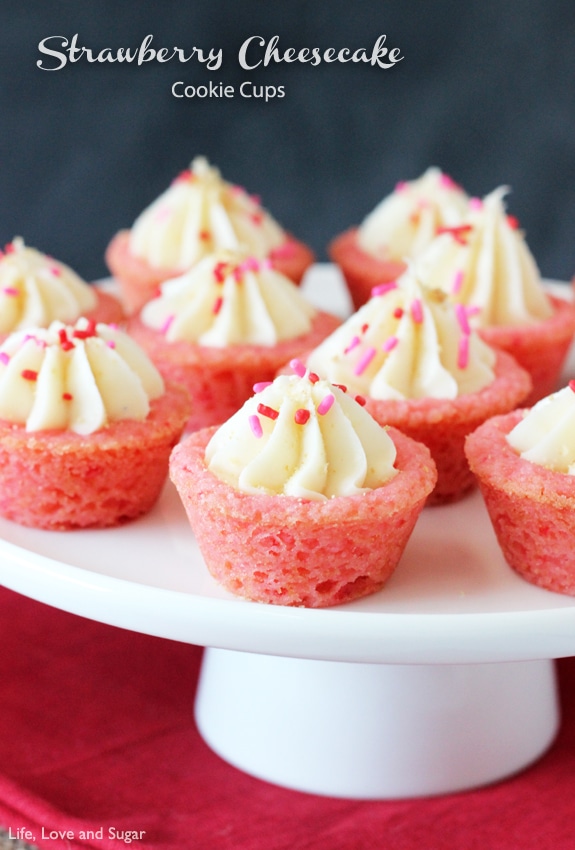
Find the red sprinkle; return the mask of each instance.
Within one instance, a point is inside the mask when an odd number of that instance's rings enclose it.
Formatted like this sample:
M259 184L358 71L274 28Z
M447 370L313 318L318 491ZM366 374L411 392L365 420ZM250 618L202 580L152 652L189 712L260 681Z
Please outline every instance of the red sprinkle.
M316 373L312 372L310 372L308 376L309 381L313 384L319 381L319 377Z
M15 252L15 247L13 243L7 243L5 246L4 250L6 254L10 254Z
M520 225L518 220L515 216L511 215L507 215L507 221L509 225L512 229L518 229Z
M65 352L75 347L73 342L67 338L66 328L61 328L58 332L61 347Z
M347 392L347 386L346 386L342 384L335 383L332 385L343 391L344 393Z
M24 369L21 373L21 377L27 380L32 381L36 381L38 377L38 372L33 370L28 369Z
M400 319L404 315L404 311L403 308L399 307L394 310L393 315L396 318Z
M211 238L211 234L208 230L203 230L199 232L199 236L200 240L205 241L209 241Z
M73 399L73 398L72 394L66 392L62 394L62 399L68 401Z
M279 411L276 410L260 402L257 407L258 413L267 417L273 420L277 419L279 415Z
M468 224L449 227L441 227L436 230L437 235L448 233L452 235L456 242L462 245L466 245L468 237L473 229L473 225Z
M96 335L96 323L90 318L87 322L87 326L85 330L75 329L73 333L73 337L80 339L86 339Z
M355 401L361 406L365 406L366 402L366 398L361 395L356 395L355 397Z
M220 312L223 303L223 299L222 297L218 297L214 303L212 310L213 314L216 315Z
M294 415L294 419L295 423L299 425L303 425L307 423L310 418L310 411L301 407L300 409L297 409Z

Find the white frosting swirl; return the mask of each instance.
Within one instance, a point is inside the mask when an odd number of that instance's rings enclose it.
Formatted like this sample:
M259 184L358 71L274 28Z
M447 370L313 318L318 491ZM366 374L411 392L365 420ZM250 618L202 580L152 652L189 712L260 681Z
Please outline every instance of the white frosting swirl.
M272 268L270 262L239 253L219 252L203 259L187 273L162 284L160 295L145 305L141 313L142 323L164 333L168 342L182 340L212 347L223 347L236 344L248 344L272 346L282 340L295 338L309 331L316 311L292 281Z
M363 250L383 260L390 259L400 261L417 257L427 247L441 227L459 224L466 212L468 199L466 193L449 177L437 168L432 167L416 180L399 183L393 193L383 199L364 220L358 229L358 243Z
M47 329L31 328L10 334L0 347L0 419L25 426L27 431L50 429L67 429L86 436L117 420L128 419L143 420L148 416L151 400L163 394L164 386L161 376L142 349L125 333L109 325L97 324L81 317L73 326L54 321Z
M189 169L178 176L167 190L139 215L130 230L129 245L132 254L146 261L153 267L185 271L206 255L221 249L240 249L259 257L265 256L286 241L286 233L253 196L240 187L222 180L219 170L210 166L204 157L194 159Z
M323 380L310 379L309 374L302 376L280 376L247 401L244 406L216 431L206 448L205 457L208 468L219 478L236 489L246 493L290 496L304 499L323 500L362 493L381 486L398 472L393 466L396 455L395 445L385 430L355 400L340 389Z
M481 200L473 199L464 222L450 231L438 235L418 262L417 269L420 278L427 286L441 288L455 301L465 304L473 310L470 319L475 326L528 324L548 318L553 312L542 286L540 273L514 218L507 215L503 201L507 189L501 186Z
M523 418L507 435L507 441L523 459L558 472L575 475L575 386L568 386L538 402L525 414Z
M0 334L6 334L29 326L46 327L55 320L71 323L97 306L97 298L92 288L67 266L32 248L27 247L21 238L17 237L0 252Z
M397 281L374 289L370 300L320 344L308 357L307 366L322 376L376 399L454 398L460 395L477 391L494 381L495 353L468 326L465 309L451 304L442 292L429 290L421 286L412 270L408 269Z

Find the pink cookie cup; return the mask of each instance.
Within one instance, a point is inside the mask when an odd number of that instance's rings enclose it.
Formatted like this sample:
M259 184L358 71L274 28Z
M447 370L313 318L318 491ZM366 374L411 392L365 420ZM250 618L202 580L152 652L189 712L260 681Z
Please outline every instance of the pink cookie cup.
M167 477L170 452L180 437L187 417L188 407L187 393L179 386L167 386L164 394L150 403L151 411L144 421L122 420L87 436L64 430L26 431L24 427L0 419L0 515L22 525L50 530L65 530L114 526L135 518L149 511L155 503Z
M506 436L521 419L524 411L515 411L509 414L496 417L486 422L467 438L466 451L470 466L477 478L496 535L506 561L522 578L545 589L568 595L575 595L575 478L570 475L553 471L521 458L507 442Z
M139 312L146 303L158 294L158 290L163 281L182 275L182 270L177 270L152 266L144 260L133 255L130 251L129 242L130 234L127 229L116 234L108 245L105 255L107 266L117 282L120 289L123 303L127 313L131 315ZM295 283L300 283L306 270L315 261L314 253L304 244L289 235L285 242L270 253L269 257L274 268L288 277Z
M357 240L357 228L352 228L335 238L328 247L328 253L333 262L339 267L342 273L356 311L370 299L373 288L383 283L393 281L405 271L406 265L398 260L381 260L363 250Z
M575 334L575 304L558 296L547 295L554 311L550 318L533 324L513 326L491 326L478 328L478 333L491 346L502 349L513 355L517 362L530 373L533 385L532 391L523 403L525 407L530 407L537 401L553 392L557 388L563 366Z
M253 393L254 383L273 380L277 371L284 363L297 356L304 350L315 347L341 323L339 318L321 311L316 313L309 332L296 338L284 340L271 347L260 346L249 344L228 346L223 348L204 346L184 341L168 342L162 333L145 326L139 317L133 317L128 321L127 330L130 335L145 351L165 378L182 385L188 389L191 401L187 430L191 431L222 423L238 410Z
M436 472L428 450L392 428L388 430L398 452L394 466L400 471L388 483L365 494L333 498L322 502L283 496L253 495L240 492L219 479L206 468L204 460L205 448L215 429L197 431L175 448L170 459L170 476L178 491L204 559L212 576L230 592L253 601L285 606L328 607L351 601L379 591L395 570L427 497L435 484Z

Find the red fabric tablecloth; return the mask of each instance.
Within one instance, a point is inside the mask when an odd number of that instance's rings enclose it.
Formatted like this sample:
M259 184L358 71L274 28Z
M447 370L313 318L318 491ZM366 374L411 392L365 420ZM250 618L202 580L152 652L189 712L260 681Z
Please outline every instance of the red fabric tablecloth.
M26 837L27 829L39 847L54 850L85 848L180 850L351 850L382 847L403 850L571 850L575 845L575 658L558 661L563 714L561 732L551 750L533 766L511 779L479 790L431 799L368 802L331 799L281 789L243 774L213 754L198 735L193 722L193 696L203 649L113 628L61 612L0 588L0 823L16 838Z

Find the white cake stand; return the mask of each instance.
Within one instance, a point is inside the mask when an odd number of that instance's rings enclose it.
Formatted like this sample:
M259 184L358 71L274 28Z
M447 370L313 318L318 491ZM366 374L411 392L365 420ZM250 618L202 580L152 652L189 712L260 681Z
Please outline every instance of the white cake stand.
M300 791L358 799L385 799L445 793L476 787L508 776L536 760L552 742L559 724L554 659L575 654L575 599L541 590L519 579L505 564L478 492L454 505L424 509L396 572L384 590L366 599L325 610L295 609L251 603L232 596L215 584L207 571L174 488L168 483L156 508L143 519L117 529L60 533L31 530L0 519L0 581L8 588L55 607L108 624L206 647L196 700L196 722L205 741L228 762L255 776ZM329 284L332 304L338 291L332 268L314 270L313 283Z

